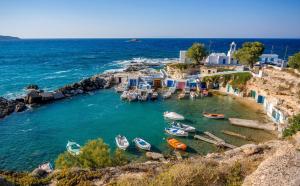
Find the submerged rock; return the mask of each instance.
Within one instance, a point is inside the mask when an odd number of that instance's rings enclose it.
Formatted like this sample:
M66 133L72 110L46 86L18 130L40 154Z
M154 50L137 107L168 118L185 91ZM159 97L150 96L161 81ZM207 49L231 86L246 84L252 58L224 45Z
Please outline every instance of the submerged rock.
M39 93L38 91L33 91L29 92L25 98L25 103L30 104L38 104L42 103L42 97Z
M24 102L18 102L15 107L15 112L21 112L25 110L26 110L27 107L26 106Z
M30 85L28 85L27 88L26 86L27 90L38 90L39 89L38 85L32 84Z

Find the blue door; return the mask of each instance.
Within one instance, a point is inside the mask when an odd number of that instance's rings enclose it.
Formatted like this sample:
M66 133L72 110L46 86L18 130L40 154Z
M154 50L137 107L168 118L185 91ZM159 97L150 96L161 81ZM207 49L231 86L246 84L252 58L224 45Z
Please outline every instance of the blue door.
M260 95L258 95L257 103L263 104L264 102L265 97Z

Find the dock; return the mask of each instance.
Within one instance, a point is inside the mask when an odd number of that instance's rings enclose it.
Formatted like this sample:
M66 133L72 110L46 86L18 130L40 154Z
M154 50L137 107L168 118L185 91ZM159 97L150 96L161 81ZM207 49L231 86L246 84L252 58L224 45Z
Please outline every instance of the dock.
M199 135L195 135L194 138L207 142L213 144L217 146L222 146L227 147L232 149L236 148L236 146L226 143L223 139L223 142L218 141L210 139L207 138Z
M272 131L276 130L276 126L272 123L262 123L256 120L251 120L235 118L229 118L229 122L233 125L244 127L252 128L256 129L260 129L270 131Z
M206 131L206 132L203 133L215 140L221 143L222 143L226 142L222 139L216 136L211 133Z
M221 131L221 132L227 135L233 136L239 138L246 140L248 140L248 137L245 136L237 133L235 132L224 130Z

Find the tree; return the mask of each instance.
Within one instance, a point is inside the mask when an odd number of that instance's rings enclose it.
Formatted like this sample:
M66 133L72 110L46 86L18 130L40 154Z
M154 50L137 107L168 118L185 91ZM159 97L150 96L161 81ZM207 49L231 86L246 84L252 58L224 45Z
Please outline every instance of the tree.
M285 137L292 136L292 135L298 133L296 132L300 131L300 114L296 115L289 119L289 127L284 130L283 132L283 136Z
M289 67L296 69L300 71L300 52L297 53L293 55L294 56L289 57L288 64Z
M79 156L79 160L83 168L101 168L105 167L110 166L112 165L112 161L110 155L110 150L108 145L104 143L102 139L99 139L95 140L90 140L86 145L82 147L81 152Z
M254 65L259 59L259 58L262 54L265 48L263 44L259 42L245 42L241 48L235 52L233 56L237 60L242 64L249 65L252 69Z
M188 49L187 53L187 57L191 59L195 64L200 64L203 60L203 59L207 57L208 53L206 49L204 44L199 43L195 43Z
M127 157L125 156L121 150L117 149L114 154L111 155L109 146L103 142L103 140L99 138L99 139L95 140L91 140L89 141L82 147L79 155L75 156L67 152L65 152L59 155L55 162L55 167L60 169L67 168L75 167L88 168L102 168L112 166L123 165L127 163L128 161Z

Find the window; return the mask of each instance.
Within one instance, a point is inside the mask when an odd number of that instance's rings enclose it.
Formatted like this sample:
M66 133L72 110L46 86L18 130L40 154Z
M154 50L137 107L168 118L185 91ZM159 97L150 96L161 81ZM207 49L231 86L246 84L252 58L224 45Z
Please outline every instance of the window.
M223 59L223 64L226 64L226 59Z

